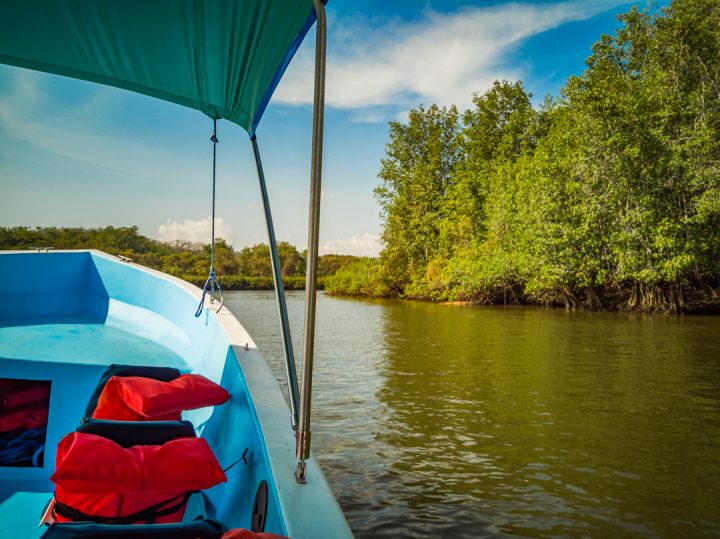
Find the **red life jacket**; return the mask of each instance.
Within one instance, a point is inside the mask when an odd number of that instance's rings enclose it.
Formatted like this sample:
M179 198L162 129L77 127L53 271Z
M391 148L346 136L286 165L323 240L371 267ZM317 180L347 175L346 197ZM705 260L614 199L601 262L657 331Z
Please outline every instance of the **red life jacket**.
M136 446L124 448L109 439L91 434L74 432L66 436L58 445L55 473L50 478L56 484L54 515L58 522L86 520L102 523L126 524L139 523L169 523L181 521L188 497L192 492L211 487L227 479L206 441L201 438L179 438L157 446Z
M0 409L8 409L26 405L30 403L48 401L50 393L50 384L45 381L25 380L3 379L0 382Z
M105 385L92 416L96 419L107 419L127 421L160 420L180 420L181 411L222 404L229 399L229 394L225 389L204 377L196 374L186 374L168 382L149 378L133 376L112 376Z
M45 381L3 379L0 382L0 433L10 431L18 428L24 430L41 428L47 425L50 390L50 383Z
M11 431L17 429L25 430L42 428L47 425L48 417L48 406L47 402L31 403L21 407L0 412L0 433Z

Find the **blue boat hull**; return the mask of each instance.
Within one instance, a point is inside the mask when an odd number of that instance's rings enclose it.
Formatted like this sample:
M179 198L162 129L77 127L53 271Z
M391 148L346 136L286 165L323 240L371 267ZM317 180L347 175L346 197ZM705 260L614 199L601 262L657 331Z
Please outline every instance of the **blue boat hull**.
M75 429L98 379L109 364L164 365L199 374L219 383L232 394L228 404L187 412L182 417L193 422L199 435L207 440L223 469L236 462L227 472L228 481L204 492L207 515L231 527L250 528L255 491L262 480L270 486L266 531L295 538L352 537L341 510L313 456L309 462L308 485L298 485L294 478L294 437L290 425L289 411L272 372L239 322L224 308L219 314L207 308L198 319L194 316L201 293L196 287L164 274L117 259L96 251L6 252L0 253L0 378L51 381L48 424L43 467L0 467L0 537L38 537L43 531L38 525L41 511L54 489L49 479L54 469L55 447L61 438Z

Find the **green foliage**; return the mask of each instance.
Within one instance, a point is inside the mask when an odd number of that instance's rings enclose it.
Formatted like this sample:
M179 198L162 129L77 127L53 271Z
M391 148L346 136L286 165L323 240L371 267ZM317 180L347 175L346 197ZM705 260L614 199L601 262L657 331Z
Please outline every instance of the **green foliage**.
M689 287L704 288L720 279L720 5L714 0L673 0L668 8L654 13L634 8L620 18L623 24L615 36L603 36L594 46L583 75L570 78L559 99L548 98L538 111L520 82L497 81L489 91L473 97L473 108L460 116L454 108L422 107L410 112L407 124L393 122L376 192L385 225L380 269L373 274L384 274L386 285L404 296L446 300L467 299L478 301L561 301L574 307L582 295L590 306L602 306L602 290L638 289L653 302L675 297L666 292Z
M332 275L345 266L358 259L359 258L351 255L343 255L327 254L320 257L318 263L318 276L322 277ZM306 256L304 252L302 256Z
M397 122L390 122L390 138L379 176L382 182L375 192L385 223L382 238L386 246L382 254L383 266L396 286L403 287L412 281L421 278L427 264L437 253L440 228L443 218L443 200L452 184L452 174L455 166L462 156L462 146L458 122L459 116L455 107L441 108L434 105L427 109L422 107L410 111L407 125Z
M379 260L375 258L358 258L346 265L330 276L325 279L324 284L325 289L328 293L354 296L388 297L392 295L392 290L387 284L387 279L384 274Z

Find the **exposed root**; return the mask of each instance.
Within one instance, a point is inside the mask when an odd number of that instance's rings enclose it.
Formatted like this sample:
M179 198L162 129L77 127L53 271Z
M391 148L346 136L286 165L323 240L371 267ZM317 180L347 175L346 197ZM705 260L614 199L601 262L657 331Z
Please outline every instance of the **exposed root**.
M565 304L566 309L577 309L579 301L577 297L571 289L566 287L561 292L563 300Z
M590 286L585 288L585 307L592 310L601 310L605 308L605 303L602 291L594 287Z
M681 286L677 286L666 289L657 284L635 284L626 305L626 309L641 312L663 312L677 314L685 312L687 306L684 291Z

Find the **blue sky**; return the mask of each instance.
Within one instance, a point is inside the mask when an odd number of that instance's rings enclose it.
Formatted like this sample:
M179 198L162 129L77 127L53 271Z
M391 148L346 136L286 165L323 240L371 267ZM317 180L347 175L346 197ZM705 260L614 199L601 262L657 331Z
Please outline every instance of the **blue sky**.
M557 94L568 76L581 73L592 44L604 33L613 33L618 25L616 14L627 11L634 2L594 0L516 2L443 0L329 0L328 9L330 28L321 243L323 252L378 254L381 223L372 193L387 139L387 121L404 118L407 110L420 104L457 104L462 110L470 105L473 92L484 92L496 78L521 79L540 102L545 94ZM211 120L196 111L118 89L0 65L0 226L139 226L142 234L165 240L209 241L211 161ZM306 247L311 119L313 40L310 35L288 70L262 120L257 133L265 168L278 238ZM266 241L259 191L247 133L231 123L219 122L217 232L238 247Z

